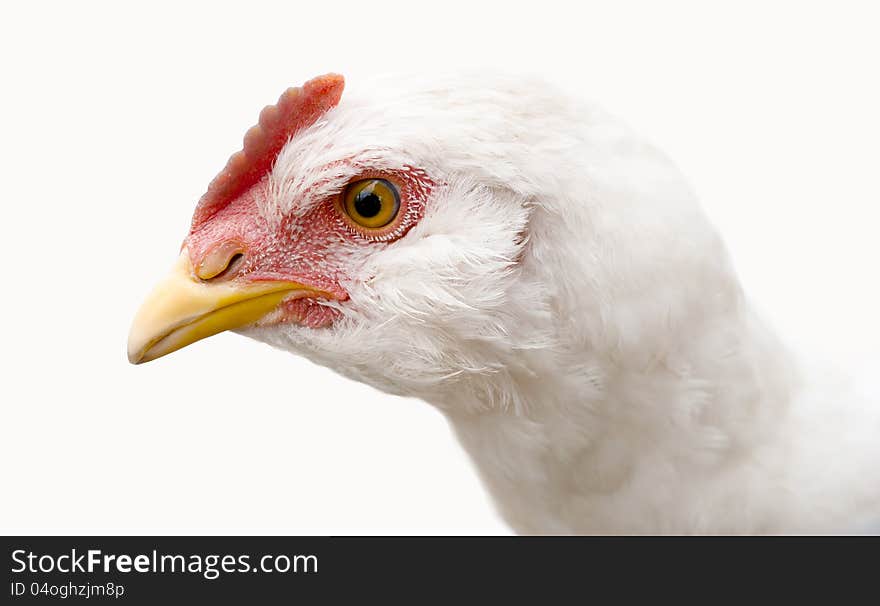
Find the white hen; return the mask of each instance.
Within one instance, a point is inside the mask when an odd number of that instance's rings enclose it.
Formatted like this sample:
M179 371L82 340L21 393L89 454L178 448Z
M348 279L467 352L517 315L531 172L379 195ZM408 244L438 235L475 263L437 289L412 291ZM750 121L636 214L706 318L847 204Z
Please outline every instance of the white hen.
M129 354L136 363L154 358L227 327L304 356L388 392L421 398L444 411L507 521L517 531L528 533L690 533L841 532L861 529L880 517L880 406L805 373L747 303L722 243L678 171L663 155L598 109L568 100L545 84L506 77L476 75L425 79L385 79L342 91L342 78L329 76L311 82L266 111L240 158L233 159L200 203L176 276L145 304L132 329Z

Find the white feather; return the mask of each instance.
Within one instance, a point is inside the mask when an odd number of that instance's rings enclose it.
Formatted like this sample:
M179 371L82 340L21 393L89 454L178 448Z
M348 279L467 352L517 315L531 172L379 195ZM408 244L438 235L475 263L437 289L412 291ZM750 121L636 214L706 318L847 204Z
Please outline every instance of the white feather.
M663 155L597 108L571 101L541 82L486 74L464 76L384 79L350 83L339 106L287 144L276 163L262 210L269 221L302 210L341 187L359 171L419 167L439 183L419 224L400 240L349 254L355 277L345 285L351 300L336 304L344 316L327 330L288 325L246 330L249 335L297 353L385 391L421 398L444 411L507 521L517 531L536 533L671 533L846 532L880 519L880 407L876 398L861 397L826 378L827 370L805 371L752 310L739 285L723 245L678 171Z

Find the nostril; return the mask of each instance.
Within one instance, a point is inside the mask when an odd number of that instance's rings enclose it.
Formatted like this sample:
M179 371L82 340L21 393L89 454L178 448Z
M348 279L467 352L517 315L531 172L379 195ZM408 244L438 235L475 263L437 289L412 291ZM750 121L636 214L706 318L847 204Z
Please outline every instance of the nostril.
M218 273L206 278L201 278L204 280L218 281L227 278L233 277L237 273L244 261L244 253L235 253L230 259L227 265Z
M236 253L230 260L226 268L211 279L220 279L224 277L230 277L235 275L244 261L244 253Z
M239 270L244 260L243 248L238 242L224 242L216 247L205 255L195 272L198 278L205 280L214 280L232 276Z

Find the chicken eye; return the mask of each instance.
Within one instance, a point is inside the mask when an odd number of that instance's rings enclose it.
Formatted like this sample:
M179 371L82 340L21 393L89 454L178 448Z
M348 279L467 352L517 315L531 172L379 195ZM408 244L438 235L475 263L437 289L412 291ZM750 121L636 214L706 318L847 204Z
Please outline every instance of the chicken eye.
M400 207L400 199L396 187L388 181L383 179L365 179L349 185L344 194L344 209L347 215L357 224L363 227L372 229L384 227L393 221L397 215Z

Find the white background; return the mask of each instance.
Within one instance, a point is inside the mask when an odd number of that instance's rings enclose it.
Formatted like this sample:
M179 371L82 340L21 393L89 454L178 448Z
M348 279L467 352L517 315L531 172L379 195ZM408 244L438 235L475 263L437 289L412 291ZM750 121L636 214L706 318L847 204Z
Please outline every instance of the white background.
M571 92L593 98L634 125L681 164L728 242L748 291L784 333L836 360L865 360L878 350L880 161L879 19L868 3L624 3L372 2L207 3L201 7L180 3L5 3L0 12L0 144L2 253L0 432L0 533L483 533L506 532L442 417L422 402L386 396L299 359L235 335L223 334L146 366L132 367L124 358L128 324L142 297L173 262L195 202L262 109L286 87L332 70L352 80L372 72L454 70L473 64L541 74Z

